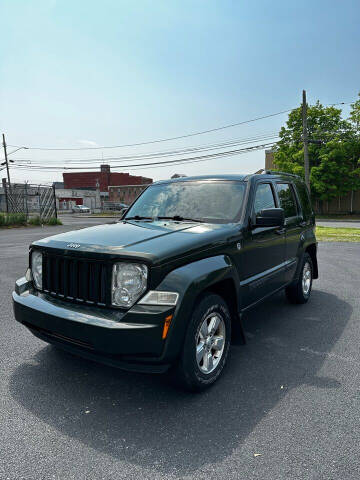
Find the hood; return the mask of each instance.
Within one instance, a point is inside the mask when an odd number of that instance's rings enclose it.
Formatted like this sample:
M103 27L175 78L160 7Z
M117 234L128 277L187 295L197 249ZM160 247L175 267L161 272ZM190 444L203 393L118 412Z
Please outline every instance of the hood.
M145 259L154 264L167 262L173 258L189 254L192 250L196 251L215 246L224 235L224 230L229 229L228 225L177 222L171 221L143 222L122 221L117 223L100 225L79 230L68 232L53 236L34 242L33 245L45 248L54 248L78 255L83 253L92 254L103 254L115 257L121 257Z

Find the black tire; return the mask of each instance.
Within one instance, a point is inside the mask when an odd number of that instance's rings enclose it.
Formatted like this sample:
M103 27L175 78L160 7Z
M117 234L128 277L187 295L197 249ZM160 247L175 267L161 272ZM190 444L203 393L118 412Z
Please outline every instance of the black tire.
M230 344L231 334L231 319L229 309L223 298L215 294L208 293L203 295L198 302L194 310L186 333L182 352L176 370L176 375L182 386L191 391L201 391L207 388L215 382L220 375L225 365L227 358ZM215 368L207 374L200 369L205 367L198 364L196 352L201 345L197 343L201 328L206 320L209 324L214 317L220 318L221 332L224 332L224 341L221 356L213 362ZM209 345L203 342L204 347L204 355L206 355L206 348L212 348L211 339ZM218 354L214 346L212 350L208 351L208 355ZM220 338L213 334L212 338Z
M304 304L309 300L311 293L313 277L313 265L311 257L307 252L303 256L298 280L293 284L289 286L285 289L286 296L290 303L297 304ZM307 290L303 285L303 281L305 270L305 268L308 272L308 265L310 268L310 285Z

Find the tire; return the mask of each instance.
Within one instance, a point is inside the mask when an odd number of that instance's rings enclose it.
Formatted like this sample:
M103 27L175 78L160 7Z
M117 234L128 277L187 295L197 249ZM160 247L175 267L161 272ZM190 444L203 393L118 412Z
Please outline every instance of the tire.
M179 362L176 368L176 375L182 386L191 391L201 391L207 388L215 382L220 375L225 365L227 358L230 344L231 334L231 319L229 309L225 301L219 295L209 293L202 296L194 310L187 330L181 355Z
M289 286L285 289L286 296L290 303L297 304L304 304L309 300L311 293L313 277L313 265L311 257L308 253L305 253L302 259L299 277L297 281L293 284Z

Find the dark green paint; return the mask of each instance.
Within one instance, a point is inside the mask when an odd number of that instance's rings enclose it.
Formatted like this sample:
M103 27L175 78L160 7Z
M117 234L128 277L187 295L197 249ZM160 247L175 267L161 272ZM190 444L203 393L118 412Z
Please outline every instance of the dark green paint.
M234 304L238 313L245 310L293 281L297 278L299 261L305 250L311 246L315 249L314 264L317 273L315 227L314 214L304 202L304 186L298 178L285 175L253 175L249 176L233 176L182 178L173 181L241 181L246 183L245 200L238 223L226 224L191 223L168 221L126 221L65 233L34 242L31 248L50 249L65 256L95 258L109 263L122 260L141 261L149 265L149 289L175 291L179 293L179 301L174 311L168 307L155 307L136 305L128 310L85 306L57 300L33 290L31 285L29 294L21 294L24 288L22 279L13 295L16 320L41 329L51 328L62 336L82 340L93 345L92 355L98 355L100 360L125 368L128 362L132 368L143 369L145 364L157 371L157 365L167 366L175 361L181 350L184 335L196 301L203 291L210 289L215 290L223 281L232 282L235 294ZM301 188L301 195L297 194L300 214L286 221L283 230L276 227L255 227L252 212L252 206L257 185L262 182L271 183L278 208L280 203L276 193L276 182L289 182ZM161 340L161 335L164 319L170 313L174 314L166 341ZM64 342L77 353L89 356L89 350ZM79 249L72 249L67 246L71 243L81 244ZM48 341L57 342L62 340L44 337Z

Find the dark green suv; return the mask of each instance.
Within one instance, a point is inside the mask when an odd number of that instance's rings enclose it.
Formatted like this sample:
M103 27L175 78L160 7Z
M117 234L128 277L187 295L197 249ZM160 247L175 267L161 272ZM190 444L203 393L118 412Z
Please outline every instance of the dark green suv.
M236 331L242 333L241 319L244 312L277 291L284 289L291 303L305 303L309 300L313 279L318 277L314 214L305 185L298 177L280 173L267 172L253 175L189 177L157 182L147 188L128 210L119 222L56 235L33 243L30 248L29 267L25 277L17 281L13 294L15 317L39 338L82 356L132 371L163 372L172 367L184 384L192 390L200 390L212 384L220 375L226 362L231 338Z

